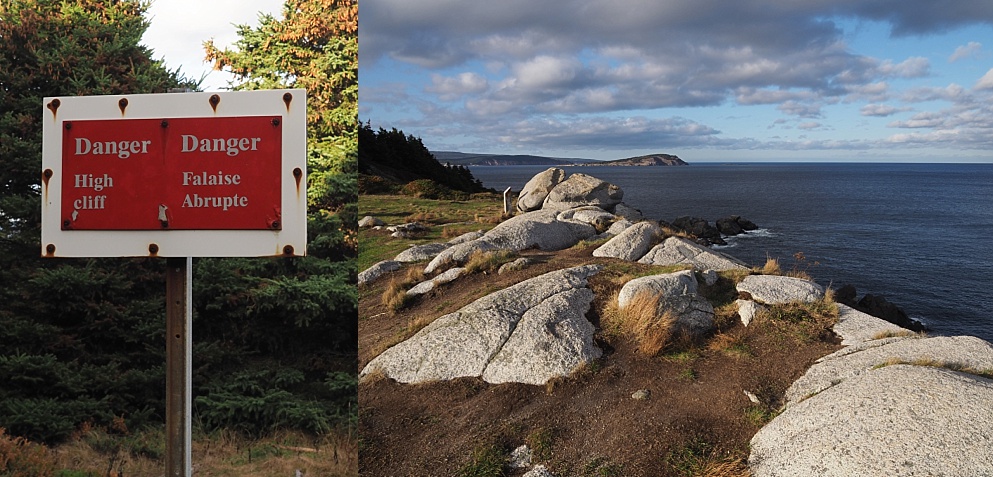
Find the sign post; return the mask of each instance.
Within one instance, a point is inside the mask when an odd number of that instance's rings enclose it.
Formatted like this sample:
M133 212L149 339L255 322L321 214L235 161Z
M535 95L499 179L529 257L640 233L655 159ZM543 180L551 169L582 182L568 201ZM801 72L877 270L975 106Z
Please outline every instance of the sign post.
M306 252L306 95L303 89L236 92L44 98L42 185L42 257L118 257L141 256L166 258L166 475L170 477L191 476L192 326L192 257L305 256Z

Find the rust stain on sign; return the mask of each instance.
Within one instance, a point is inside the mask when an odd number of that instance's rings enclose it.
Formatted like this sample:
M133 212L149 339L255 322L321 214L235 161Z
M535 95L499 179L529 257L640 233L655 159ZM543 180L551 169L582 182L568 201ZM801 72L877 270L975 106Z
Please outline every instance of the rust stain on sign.
M47 108L52 111L53 115L53 119L57 119L57 111L61 104L61 101L57 98L54 99L48 103Z
M122 116L124 116L125 115L125 111L127 107L129 102L127 98L121 98L118 102L119 109L121 110Z
M217 112L217 107L220 102L220 96L216 94L214 94L210 96L208 101L212 108L215 113Z
M290 110L290 106L293 98L293 95L289 92L287 92L283 94L282 98L285 104L287 112L291 111Z

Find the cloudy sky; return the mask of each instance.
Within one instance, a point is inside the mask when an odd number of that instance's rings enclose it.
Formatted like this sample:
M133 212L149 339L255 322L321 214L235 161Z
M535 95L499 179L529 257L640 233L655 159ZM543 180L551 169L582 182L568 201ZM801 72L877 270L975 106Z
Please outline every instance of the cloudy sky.
M212 65L204 62L203 42L212 38L218 47L230 46L238 39L236 25L242 24L258 27L260 12L270 14L278 18L282 16L283 0L154 0L148 13L151 23L141 42L153 50L153 59L165 59L165 65L174 71L178 67L185 76L196 79L206 75L202 84L203 91L215 91L227 88L228 83L235 78L229 73L212 71Z
M609 159L659 152L674 153L687 160L816 160L993 162L993 2L986 0L665 0L472 1L462 0L364 0L359 2L360 86L360 119L379 127L395 127L422 138L428 149Z

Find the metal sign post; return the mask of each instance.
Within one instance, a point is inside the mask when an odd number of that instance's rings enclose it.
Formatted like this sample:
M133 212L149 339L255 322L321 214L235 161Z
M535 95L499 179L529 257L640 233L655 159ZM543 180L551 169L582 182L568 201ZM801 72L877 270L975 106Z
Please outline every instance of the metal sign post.
M306 254L306 92L301 89L233 92L44 98L42 181L42 257L118 257L141 256L166 258L166 477L190 477L192 473L192 257L302 256Z

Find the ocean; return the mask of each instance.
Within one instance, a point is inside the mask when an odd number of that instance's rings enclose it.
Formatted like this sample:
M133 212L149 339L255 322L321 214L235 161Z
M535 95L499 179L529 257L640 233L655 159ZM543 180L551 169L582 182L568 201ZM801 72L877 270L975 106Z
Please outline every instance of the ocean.
M848 284L856 286L859 298L866 293L881 296L900 307L911 317L925 323L933 335L973 335L993 342L993 196L993 164L734 163L730 164L694 164L676 167L563 167L568 173L583 172L620 186L624 193L624 203L641 210L645 217L670 221L685 215L704 218L712 224L727 215L738 215L759 225L760 230L731 239L722 250L752 265L761 266L768 257L777 258L783 269L804 268L818 283L835 288ZM549 166L472 166L472 174L490 188L520 190L527 180Z

